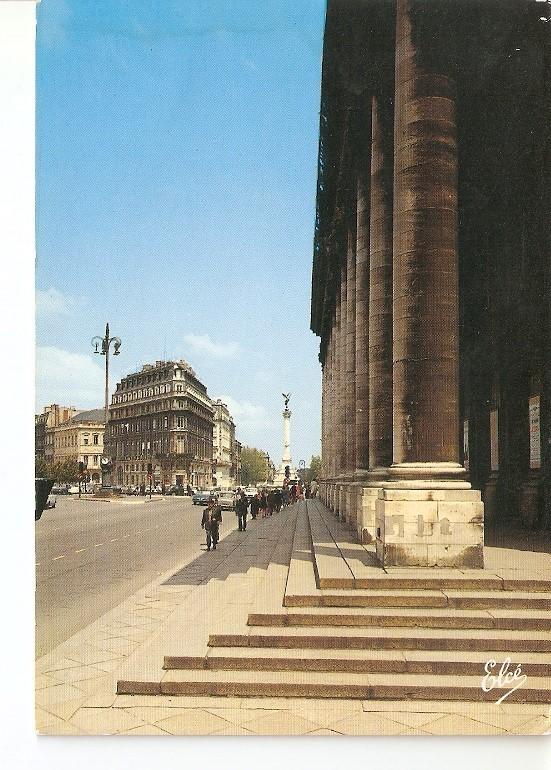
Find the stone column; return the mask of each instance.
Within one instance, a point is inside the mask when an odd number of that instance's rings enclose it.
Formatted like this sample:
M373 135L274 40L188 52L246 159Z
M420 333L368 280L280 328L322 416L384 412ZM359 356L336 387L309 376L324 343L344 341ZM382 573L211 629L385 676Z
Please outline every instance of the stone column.
M337 285L335 292L335 314L333 320L333 333L332 337L333 351L333 363L332 365L333 375L331 383L332 403L332 415L331 424L333 436L333 466L332 499L333 503L331 510L336 512L338 507L337 494L337 477L339 473L339 343L339 334L341 322L341 297L340 286Z
M369 471L362 493L362 542L373 542L376 537L376 502L380 494L381 483L387 476L388 468L392 462L393 417L392 412L392 303L393 291L392 280L393 232L393 161L391 100L379 94L373 96L371 113L372 121L370 206L369 311L369 351L368 355L369 387Z
M376 503L377 553L383 565L462 566L483 567L483 509L479 493L471 490L459 461L457 199L457 156L454 82L431 48L439 43L424 27L431 16L413 11L413 0L397 0L395 86L393 292L393 465L389 473L393 481L383 482L382 498Z
M344 258L341 264L340 281L339 321L338 344L338 391L337 398L339 406L338 431L337 441L338 451L338 473L339 479L338 488L338 512L341 519L345 519L346 514L345 495L345 486L344 479L347 474L346 460L347 456L346 431L347 412L346 391L346 380L347 376L346 365L347 312L347 262Z
M364 156L363 161L359 166L357 180L357 210L355 286L355 400L356 404L355 425L355 443L356 477L362 477L366 473L369 466L369 436L368 426L369 404L368 341L369 289L369 241L370 219L370 158Z
M346 409L346 474L348 478L348 483L346 489L346 519L355 529L356 525L356 506L355 493L356 489L353 483L356 466L356 403L355 398L356 392L355 385L356 347L355 343L356 325L356 291L355 287L356 277L356 202L354 194L351 204L351 211L348 218L347 239L347 260L346 279L347 283L346 324L346 378L345 387Z

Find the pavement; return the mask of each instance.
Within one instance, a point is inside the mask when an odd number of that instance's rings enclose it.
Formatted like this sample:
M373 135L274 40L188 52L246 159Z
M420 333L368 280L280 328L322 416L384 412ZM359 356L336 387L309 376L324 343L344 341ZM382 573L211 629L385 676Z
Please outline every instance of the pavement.
M36 561L36 656L44 655L170 569L173 565L192 559L202 537L200 526L201 508L193 505L189 497L126 497L114 503L88 497L58 496L56 508L46 511L35 525ZM221 534L229 533L236 525L236 516L225 514Z
M148 652L155 649L159 639L201 639L218 616L225 624L246 614L252 604L258 605L259 593L273 585L275 594L285 581L288 564L280 551L274 554L263 544L276 540L276 530L289 528L296 510L290 508L271 518L249 521L246 532L227 532L216 552L203 552L204 546L196 546L194 553L51 650L36 661L36 729L41 735L288 735L502 735L509 734L540 735L551 730L550 706L538 704L452 702L448 701L374 701L341 699L228 697L148 695L116 695L116 682L138 661L148 660ZM267 604L275 600L266 593Z

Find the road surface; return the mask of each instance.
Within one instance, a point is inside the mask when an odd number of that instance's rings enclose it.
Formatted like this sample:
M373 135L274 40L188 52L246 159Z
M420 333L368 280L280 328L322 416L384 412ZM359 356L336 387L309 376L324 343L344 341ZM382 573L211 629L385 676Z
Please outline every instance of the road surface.
M36 657L45 654L168 570L195 557L205 545L205 536L200 527L202 507L194 506L189 497L146 498L125 498L125 502L106 502L78 499L72 496L57 496L57 508L45 511L36 525ZM224 512L221 537L236 527L235 513Z

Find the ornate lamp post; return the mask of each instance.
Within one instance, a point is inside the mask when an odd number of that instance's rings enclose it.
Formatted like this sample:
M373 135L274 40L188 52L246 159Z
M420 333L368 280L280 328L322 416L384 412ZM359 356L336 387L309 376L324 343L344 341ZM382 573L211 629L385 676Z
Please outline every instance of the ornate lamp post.
M105 447L107 435L108 425L109 393L109 353L112 342L114 347L113 354L115 356L120 354L121 341L119 337L110 337L109 326L107 322L104 338L97 336L92 338L91 343L94 348L94 353L105 356L105 400L104 407L105 415L104 419L105 423L103 456L101 461L102 479L102 487L106 487L105 479L107 474L111 469L111 458L105 455ZM101 343L101 350L97 349Z

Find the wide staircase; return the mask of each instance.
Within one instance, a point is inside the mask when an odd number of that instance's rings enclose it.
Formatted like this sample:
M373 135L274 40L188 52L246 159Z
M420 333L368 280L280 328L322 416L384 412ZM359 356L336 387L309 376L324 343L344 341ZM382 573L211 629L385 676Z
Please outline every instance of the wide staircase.
M270 550L272 562L254 582L255 597L242 621L231 613L208 634L202 651L187 649L184 629L180 637L179 649L164 655L163 671L149 682L125 679L119 681L118 693L153 692L166 695L269 696L411 700L495 701L514 686L505 683L487 692L480 686L487 670L496 676L505 660L510 659L509 672L520 666L524 682L507 697L506 702L551 703L551 574L492 558L484 570L404 568L381 569L371 548L357 543L352 533L319 500L307 500L279 515L287 518ZM285 563L285 581L270 580L270 570Z

